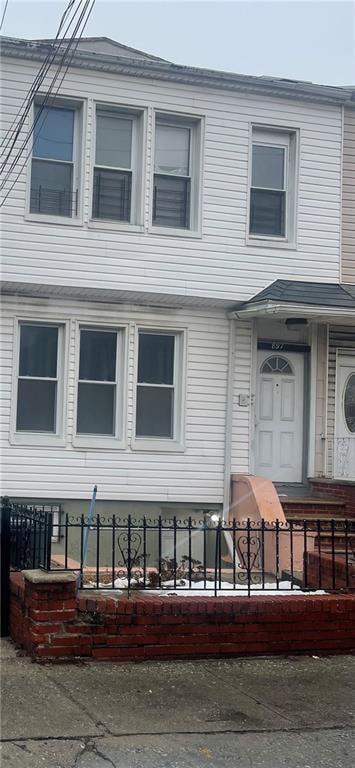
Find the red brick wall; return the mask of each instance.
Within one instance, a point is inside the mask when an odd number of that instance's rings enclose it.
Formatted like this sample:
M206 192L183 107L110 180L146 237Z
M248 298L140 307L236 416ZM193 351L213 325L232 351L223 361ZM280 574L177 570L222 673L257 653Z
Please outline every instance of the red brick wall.
M346 502L347 508L347 516L350 518L355 517L355 483L345 482L330 481L326 479L322 480L310 480L314 495L318 497L327 498L327 497L338 499Z
M97 659L113 659L122 660L188 658L305 652L342 652L355 650L355 595L342 595L238 598L234 597L211 598L181 597L164 598L135 594L130 597L96 597L81 593L75 597L75 584L32 584L18 574L13 574L11 580L11 635L16 643L27 650L36 659L55 659L79 656Z
M309 588L336 589L351 589L355 590L355 562L349 559L347 569L345 555L339 555L334 557L334 562L331 554L314 552L307 552L307 584Z

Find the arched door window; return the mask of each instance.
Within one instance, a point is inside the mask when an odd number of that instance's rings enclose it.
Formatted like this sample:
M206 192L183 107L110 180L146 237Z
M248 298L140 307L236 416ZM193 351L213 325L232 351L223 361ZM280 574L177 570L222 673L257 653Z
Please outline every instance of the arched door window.
M355 373L349 376L345 385L343 406L344 408L344 416L347 427L351 433L355 433Z
M294 373L292 368L288 360L282 356L278 355L274 355L266 359L263 363L261 367L261 374L278 374L293 375Z

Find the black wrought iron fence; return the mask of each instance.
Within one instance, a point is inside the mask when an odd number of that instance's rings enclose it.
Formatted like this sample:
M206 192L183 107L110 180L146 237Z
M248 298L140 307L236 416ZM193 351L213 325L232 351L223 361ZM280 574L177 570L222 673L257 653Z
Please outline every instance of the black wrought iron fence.
M82 585L89 589L135 589L179 591L211 591L215 594L239 590L250 595L262 590L266 592L323 589L339 590L355 588L355 521L333 520L274 522L248 520L225 522L214 514L203 513L200 517L189 517L184 520L162 518L103 516L98 514L91 521L83 515L79 517L63 516L59 530L59 541L52 545L50 568L72 569L79 571Z
M48 570L72 570L76 572L83 588L91 589L155 590L191 594L200 591L214 595L239 591L248 595L305 590L335 591L355 589L355 520L330 520L275 522L246 520L225 522L216 515L205 512L183 520L161 518L104 516L97 514L93 519L83 516L58 515L58 507L33 507L6 503L10 509L11 567L19 569L39 567Z
M2 501L1 514L8 519L9 552L10 568L14 570L22 570L39 568L50 569L51 565L51 541L53 534L53 514L51 505L27 505L12 503L5 497Z

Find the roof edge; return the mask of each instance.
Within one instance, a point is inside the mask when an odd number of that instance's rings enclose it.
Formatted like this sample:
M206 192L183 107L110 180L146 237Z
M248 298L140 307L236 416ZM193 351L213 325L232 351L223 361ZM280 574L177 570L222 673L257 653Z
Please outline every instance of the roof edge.
M276 95L281 98L289 98L306 101L354 106L354 94L352 90L339 86L318 85L301 81L246 75L174 64L161 59L138 59L102 54L92 53L85 51L76 51L70 67L77 68L83 68L101 71L114 72L134 76L174 81L209 88L218 88L231 91L247 91L262 94ZM1 56L40 61L44 60L48 52L49 42L42 44L38 41L1 37Z

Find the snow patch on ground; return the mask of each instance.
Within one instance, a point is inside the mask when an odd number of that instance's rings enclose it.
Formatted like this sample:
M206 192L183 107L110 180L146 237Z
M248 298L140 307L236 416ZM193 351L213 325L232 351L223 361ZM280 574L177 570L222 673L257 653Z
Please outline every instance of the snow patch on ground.
M168 597L173 597L177 596L186 597L237 597L248 596L248 590L247 585L238 583L234 585L228 582L223 582L216 584L212 581L206 581L193 582L190 588L185 580L180 580L174 588L174 582L165 582L163 587L155 589L146 588L144 592L153 596ZM298 586L293 584L289 581L280 581L277 586L277 582L265 583L264 589L262 583L250 585L250 594L254 596L270 596L277 597L279 596L322 595L326 594L324 590L304 591ZM114 582L114 589L112 589L106 584L100 583L97 588L113 593L119 594L128 589L128 580L125 578L117 578ZM140 589L132 581L129 589L136 590L138 594ZM90 583L84 586L90 588L97 587L94 583Z

